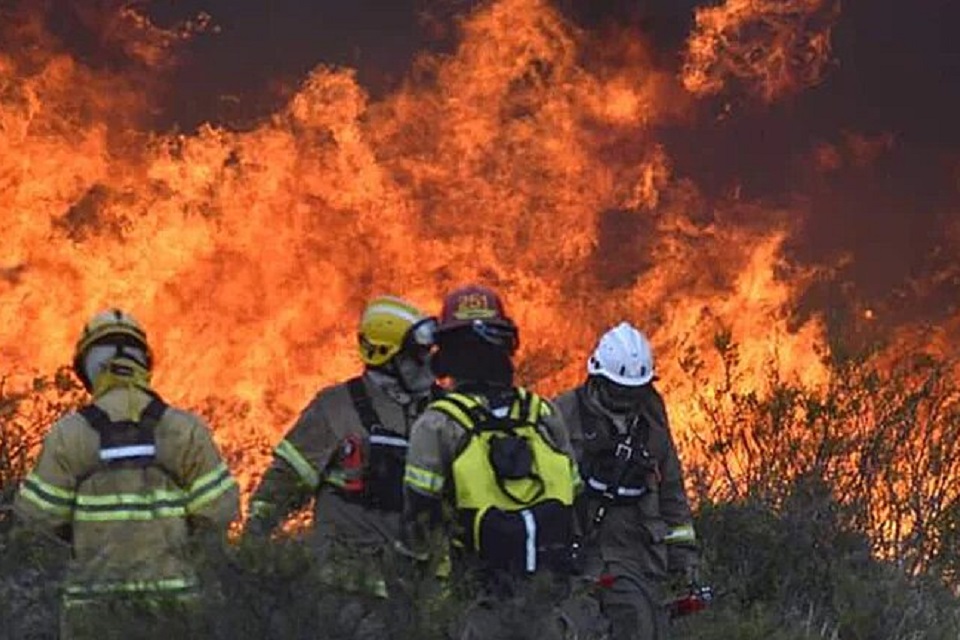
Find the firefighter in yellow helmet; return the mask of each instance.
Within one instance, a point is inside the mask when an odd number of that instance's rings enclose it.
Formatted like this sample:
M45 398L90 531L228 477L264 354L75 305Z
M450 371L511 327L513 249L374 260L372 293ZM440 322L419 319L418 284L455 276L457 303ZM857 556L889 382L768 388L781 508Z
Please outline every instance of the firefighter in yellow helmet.
M319 391L274 450L274 458L252 498L247 531L256 536L270 533L293 512L314 499L314 523L312 538L322 558L336 552L343 556L370 558L363 566L364 584L352 585L366 594L385 595L386 586L379 574L376 557L385 549L391 549L397 537L402 500L402 481L409 427L424 408L436 389L429 359L433 345L435 321L408 302L395 296L382 296L371 300L363 311L358 332L358 350L365 369L362 374Z
M403 538L397 548L414 558L426 560L438 552L437 537L447 531L456 585L474 582L460 579L465 574L477 579L480 589L464 620L461 639L520 637L561 638L567 632L552 601L567 597L574 497L579 484L576 466L561 416L547 400L515 384L512 358L519 343L519 330L506 314L500 297L488 287L472 285L453 290L445 299L438 329L435 372L452 381L452 391L432 403L412 427L405 474L406 500ZM515 629L504 611L524 601L536 575L553 584L547 610L531 609L524 611L528 629Z
M612 640L664 640L667 636L666 611L660 604L665 594L661 593L670 572L685 578L694 593L708 595L709 589L698 582L699 551L690 508L685 492L681 466L671 432L664 402L654 385L655 371L651 346L645 335L625 321L602 335L587 362L587 382L560 395L554 402L566 422L586 487L577 504L583 532L581 555L586 576L605 575L611 584L600 592L599 604L611 625Z
M14 505L19 521L30 528L55 532L71 542L73 555L65 585L61 626L61 638L84 638L99 635L92 627L103 624L104 604L116 597L142 602L186 604L198 596L198 577L186 548L190 537L200 531L222 533L239 512L238 488L211 438L210 430L199 416L166 404L150 387L152 356L145 332L132 316L115 308L95 315L85 327L75 349L74 370L92 397L92 403L57 420L46 436L36 465L22 483Z

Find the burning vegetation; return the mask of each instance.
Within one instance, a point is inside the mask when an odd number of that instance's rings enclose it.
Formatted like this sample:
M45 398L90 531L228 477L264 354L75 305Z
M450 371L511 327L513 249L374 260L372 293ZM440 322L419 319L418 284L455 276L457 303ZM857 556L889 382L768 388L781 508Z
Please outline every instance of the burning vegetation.
M399 293L434 309L443 291L465 281L485 281L502 291L520 327L522 382L548 394L578 382L595 336L622 318L631 318L649 334L689 480L706 525L735 526L716 507L728 503L825 519L861 535L874 558L894 561L909 575L931 574L956 588L960 459L960 388L956 385L960 308L942 301L958 290L957 223L945 220L928 268L908 278L892 297L871 300L841 276L848 256L814 262L796 257L817 199L753 197L734 184L719 195L701 176L679 171L671 141L716 120L758 117L827 82L836 63L831 40L844 15L833 0L732 0L696 9L683 49L670 61L630 24L604 30L584 28L547 0L497 0L460 8L451 51L421 53L403 80L374 98L351 67L316 65L274 112L245 127L213 122L185 131L155 126L186 46L195 38L216 37L216 14L160 27L140 5L101 1L51 22L64 3L21 2L0 8L0 314L0 373L4 381L0 418L0 478L7 492L51 419L80 398L63 371L83 320L106 305L121 304L144 321L157 354L156 386L169 400L205 414L245 491L249 491L268 462L270 448L317 388L355 373L354 329L362 303L381 292ZM899 143L892 133L865 134L849 129L810 143L799 172L813 184L874 166ZM909 306L937 308L920 318L899 312ZM717 550L714 563L735 562Z

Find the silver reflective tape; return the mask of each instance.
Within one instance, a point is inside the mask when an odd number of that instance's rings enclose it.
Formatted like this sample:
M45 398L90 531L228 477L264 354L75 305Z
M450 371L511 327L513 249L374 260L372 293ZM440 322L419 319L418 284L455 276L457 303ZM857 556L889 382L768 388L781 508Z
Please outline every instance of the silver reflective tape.
M153 445L135 445L133 446L119 447L104 449L100 450L100 459L107 461L131 458L152 456L156 456L156 447Z
M372 444L380 444L390 446L407 448L409 444L407 440L400 437L390 436L386 436L374 434L369 437L369 442Z
M536 522L531 511L528 508L521 511L526 531L526 570L529 574L535 572L537 567L536 528Z
M639 497L644 495L647 491L647 487L619 487L616 492L618 496L629 497ZM596 491L603 492L607 491L610 486L605 483L601 482L592 477L587 479L587 485Z
M599 481L592 477L587 479L587 483L589 487L597 491L607 491L608 485Z
M422 317L399 306L399 303L391 301L372 305L366 309L365 315L376 313L382 313L389 314L407 321L413 324L423 319Z

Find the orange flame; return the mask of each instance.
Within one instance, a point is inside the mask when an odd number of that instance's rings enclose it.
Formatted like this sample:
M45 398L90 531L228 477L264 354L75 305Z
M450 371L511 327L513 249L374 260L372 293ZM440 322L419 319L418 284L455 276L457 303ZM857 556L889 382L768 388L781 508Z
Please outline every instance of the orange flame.
M88 315L109 304L127 307L145 322L158 355L157 388L170 399L208 414L246 488L267 463L266 447L274 442L317 388L358 371L352 336L364 300L383 291L405 295L433 310L444 289L468 280L483 280L501 289L523 333L522 380L548 393L578 382L597 333L627 317L651 334L678 430L698 420L698 411L678 365L685 348L709 346L717 327L729 328L743 347L745 364L759 369L775 355L786 374L815 385L822 380L823 329L816 318L792 327L789 312L812 275L790 267L781 254L793 215L739 202L711 212L690 180L676 176L655 127L685 117L687 106L681 84L669 71L657 68L637 39L606 43L605 55L585 58L585 44L597 45L562 19L546 0L502 0L488 4L464 20L462 42L451 56L424 56L403 89L373 103L349 70L315 68L285 108L243 133L209 125L190 135L152 134L136 127L149 107L133 83L55 52L30 67L12 54L0 55L0 219L6 249L0 261L1 361L6 373L26 378L68 363L76 334ZM811 35L801 26L823 11L823 2L789 3L789 12L761 2L750 18L742 2L728 2L723 9L701 11L683 84L697 93L716 92L729 76L753 81L767 100L810 83L822 75L830 20ZM736 31L754 19L769 28L759 43L736 44ZM746 53L757 47L781 61L767 70ZM155 64L156 48L134 54Z
M689 39L683 77L684 86L695 95L714 95L722 92L732 83L741 84L748 93L756 95L767 103L820 83L831 58L831 31L839 15L839 3L834 0L726 0L722 6L696 9L695 30Z

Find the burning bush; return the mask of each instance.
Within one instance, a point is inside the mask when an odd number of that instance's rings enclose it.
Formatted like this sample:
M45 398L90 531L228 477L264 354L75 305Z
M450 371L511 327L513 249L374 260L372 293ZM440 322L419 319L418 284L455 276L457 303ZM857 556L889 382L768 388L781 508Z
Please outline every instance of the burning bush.
M697 426L683 443L683 455L695 461L686 472L699 504L696 524L704 543L707 577L721 595L711 611L676 623L676 638L761 638L783 639L852 637L915 638L954 638L960 629L960 606L946 587L956 587L956 550L960 525L956 497L946 477L955 477L958 389L941 362L930 358L881 365L869 354L831 362L828 385L816 389L779 379L772 368L767 392L742 395L727 386L738 374L737 345L725 334L715 344L724 361L727 380L700 397L708 421ZM389 600L375 602L380 618L370 618L356 593L332 585L356 584L363 568L336 577L316 562L310 549L295 536L269 542L246 541L205 547L199 556L208 578L203 615L183 622L183 637L228 638L313 638L321 628L327 638L348 638L362 630L392 638L445 638L468 603L459 592L436 591L427 581L411 580ZM49 637L56 618L56 581L67 555L62 543L16 536L4 525L0 545L0 599L5 637ZM0 431L5 453L0 468L5 506L37 447L35 438L57 415L78 403L78 391L65 374L52 381L38 380L31 392L4 395ZM144 611L124 605L103 619L105 637L119 632L130 638L169 637L170 630L152 631L141 622ZM691 376L706 385L694 357L684 363ZM525 606L548 607L542 593ZM245 455L228 448L226 456L237 464ZM378 619L390 620L389 633L375 626Z

